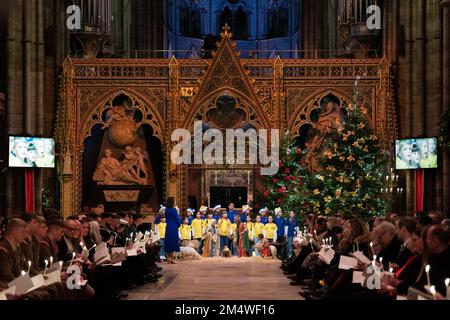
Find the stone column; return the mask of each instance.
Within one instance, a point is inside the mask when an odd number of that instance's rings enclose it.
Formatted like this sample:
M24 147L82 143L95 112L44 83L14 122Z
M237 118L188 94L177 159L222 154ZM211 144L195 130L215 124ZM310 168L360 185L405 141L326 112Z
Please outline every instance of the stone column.
M36 75L35 79L35 92L36 96L34 105L36 110L36 115L35 119L36 123L35 129L37 134L42 135L48 135L44 130L44 114L46 107L44 99L44 72L45 64L44 31L44 0L36 0L36 8L35 17L36 21L35 26L35 43L34 43ZM40 214L42 207L42 189L45 173L40 170L36 170L35 175L35 202L36 212ZM57 90L55 86L55 93Z
M442 27L443 33L443 65L442 69L443 91L443 111L450 109L450 94L449 90L450 86L450 0L442 0L441 2L443 18L443 23ZM450 155L446 153L443 158L442 164L443 170L443 210L447 217L450 217Z
M8 13L6 49L7 63L7 113L6 117L7 121L7 134L18 134L22 132L23 125L22 80L22 46L21 42L22 38L22 10L23 0L8 0ZM6 215L11 216L16 213L17 205L17 189L16 185L20 182L21 177L23 181L23 175L20 175L12 170L8 170L5 179L5 197Z
M35 134L35 125L34 98L33 86L35 85L33 59L35 50L34 45L33 32L35 29L35 15L36 5L35 0L23 1L23 17L22 21L23 25L23 70L24 74L23 83L24 90L23 91L24 118L23 131L28 134Z
M441 26L441 15L440 0L428 0L426 5L427 29L426 59L427 61L425 77L427 81L426 92L426 137L435 137L439 135L439 127L440 117L442 113L442 74L440 71L442 68L442 56L441 45L442 41ZM427 170L425 184L425 208L429 210L442 210L442 167L437 170Z
M403 115L403 119L401 127L403 128L402 133L402 138L411 136L413 132L412 124L413 120L412 114L414 109L413 104L413 73L412 67L414 63L413 59L414 55L414 18L413 14L414 12L413 8L416 0L405 0L402 2L408 1L408 5L404 7L406 22L405 30L406 36L406 55L401 67L405 75L405 98L402 115ZM414 212L414 190L415 186L413 173L410 170L405 173L406 177L406 210L409 215Z

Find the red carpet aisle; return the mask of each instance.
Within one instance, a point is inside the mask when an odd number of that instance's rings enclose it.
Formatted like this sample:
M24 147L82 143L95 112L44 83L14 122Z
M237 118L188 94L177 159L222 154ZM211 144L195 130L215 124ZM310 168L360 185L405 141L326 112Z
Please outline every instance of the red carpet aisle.
M283 274L279 268L280 262L273 260L264 260L260 258L214 258L180 262L175 265L162 265L164 269L164 276L156 283L145 285L130 292L128 299L133 300L220 300L226 299L235 300L300 300L301 298L298 293L299 287L290 286L289 281Z

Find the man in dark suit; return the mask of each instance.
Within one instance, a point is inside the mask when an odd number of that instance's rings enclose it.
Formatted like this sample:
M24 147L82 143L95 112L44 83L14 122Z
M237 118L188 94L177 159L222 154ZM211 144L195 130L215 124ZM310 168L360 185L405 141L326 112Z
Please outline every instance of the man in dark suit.
M381 258L385 269L388 270L390 263L394 263L397 259L399 255L401 246L402 246L402 241L399 240L397 236L397 231L395 225L389 222L383 222L374 229L374 237L376 242L381 246L381 250L378 255L378 259Z
M439 225L435 225L428 229L426 236L426 245L430 256L428 260L428 264L430 267L430 284L435 286L437 292L439 292L442 296L446 296L446 291L445 280L450 277L450 247L449 249L450 236L449 232L443 227ZM417 284L417 288L423 291L426 284L427 286L427 277L426 272L422 272L421 276Z
M395 271L406 264L410 257L411 258L413 254L409 247L411 244L412 234L416 228L417 224L414 218L408 217L402 217L396 221L397 229L397 236L400 241L403 241L399 254L397 258L390 267L392 267Z

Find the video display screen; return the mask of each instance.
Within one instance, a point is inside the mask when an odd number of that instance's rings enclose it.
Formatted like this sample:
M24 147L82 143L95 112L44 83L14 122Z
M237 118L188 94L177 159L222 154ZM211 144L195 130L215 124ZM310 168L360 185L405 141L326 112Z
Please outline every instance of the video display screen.
M427 138L425 139L418 139L396 140L396 169L399 170L428 169L438 168L437 153L437 149L438 143L436 138Z
M9 139L9 167L40 168L55 168L55 143L53 139L49 138L25 137L10 136Z

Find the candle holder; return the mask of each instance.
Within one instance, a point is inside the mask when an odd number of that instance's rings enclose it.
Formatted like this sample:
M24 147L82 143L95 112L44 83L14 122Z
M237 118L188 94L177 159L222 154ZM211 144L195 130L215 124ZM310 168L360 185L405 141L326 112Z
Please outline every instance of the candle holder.
M400 179L399 175L395 172L393 168L391 168L386 175L383 176L383 185L381 189L381 194L386 200L389 206L389 209L391 212L395 205L394 205L398 200L402 198L405 190L400 183Z

